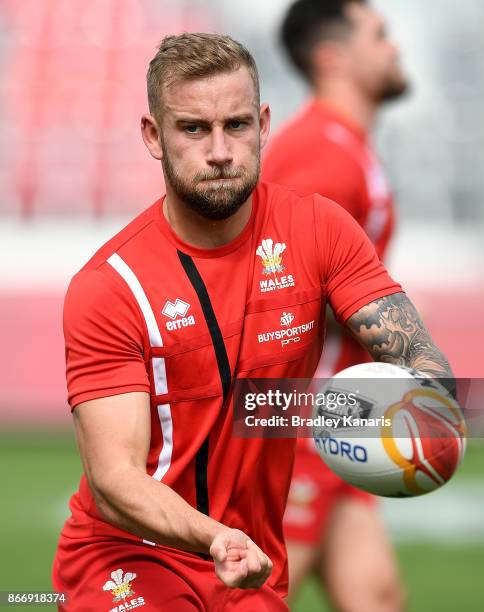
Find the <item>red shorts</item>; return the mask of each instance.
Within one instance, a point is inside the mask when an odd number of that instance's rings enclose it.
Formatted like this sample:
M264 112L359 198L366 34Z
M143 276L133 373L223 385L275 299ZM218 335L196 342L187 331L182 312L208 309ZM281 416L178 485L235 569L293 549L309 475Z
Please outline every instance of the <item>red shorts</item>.
M297 442L295 463L288 501L284 518L284 533L286 540L316 545L323 540L329 517L336 503L344 499L356 499L368 504L376 504L376 497L348 484L335 474L324 464L316 450L312 439L301 439Z
M53 583L55 591L67 593L67 603L58 607L63 612L126 612L133 609L142 612L192 612L205 611L209 612L242 611L246 612L273 611L288 612L288 608L281 597L268 586L252 590L232 589L225 587L215 574L213 561L200 558L196 555L177 550L151 546L146 544L112 539L89 541L68 538L61 536L53 568Z

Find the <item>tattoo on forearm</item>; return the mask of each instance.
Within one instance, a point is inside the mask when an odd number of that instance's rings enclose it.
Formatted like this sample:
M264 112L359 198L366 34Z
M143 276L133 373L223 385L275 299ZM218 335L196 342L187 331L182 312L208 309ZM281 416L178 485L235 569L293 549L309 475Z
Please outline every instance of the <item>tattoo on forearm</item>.
M362 308L350 318L347 324L350 329L367 349L375 360L400 365L411 367L437 377L453 377L448 361L438 348L434 344L430 336L411 301L403 293L399 293L378 299Z

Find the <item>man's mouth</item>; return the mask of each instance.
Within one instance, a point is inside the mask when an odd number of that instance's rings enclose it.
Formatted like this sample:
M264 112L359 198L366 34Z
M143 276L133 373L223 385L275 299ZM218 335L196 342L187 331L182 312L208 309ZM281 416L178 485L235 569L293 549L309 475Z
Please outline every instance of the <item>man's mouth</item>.
M234 181L241 177L237 176L229 177L225 176L219 176L221 177L209 178L204 179L200 182L203 184L210 185L210 184L219 186L223 186L225 184L230 184Z

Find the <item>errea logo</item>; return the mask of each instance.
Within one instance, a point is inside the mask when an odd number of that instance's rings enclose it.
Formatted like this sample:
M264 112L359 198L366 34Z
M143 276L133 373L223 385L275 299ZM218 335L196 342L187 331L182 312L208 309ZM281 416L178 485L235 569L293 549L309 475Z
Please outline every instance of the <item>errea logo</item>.
M190 308L190 304L177 298L174 303L168 300L163 307L162 314L172 320L166 322L166 326L169 331L177 330L187 326L195 325L195 319L193 315L187 317L185 316Z
M177 298L174 303L168 300L165 304L161 313L170 318L175 320L177 316L184 317L188 310L191 305Z

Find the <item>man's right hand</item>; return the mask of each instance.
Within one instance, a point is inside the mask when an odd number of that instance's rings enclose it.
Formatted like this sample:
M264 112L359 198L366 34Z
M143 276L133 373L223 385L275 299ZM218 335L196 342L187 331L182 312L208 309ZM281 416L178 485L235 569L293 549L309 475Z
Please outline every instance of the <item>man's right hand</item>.
M210 547L210 553L215 563L215 572L219 579L228 587L245 589L260 588L271 574L273 565L268 556L245 534L241 531L236 529L226 529L216 535Z

